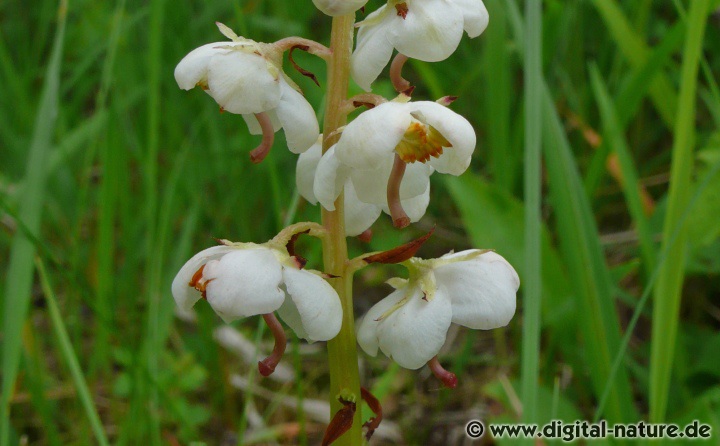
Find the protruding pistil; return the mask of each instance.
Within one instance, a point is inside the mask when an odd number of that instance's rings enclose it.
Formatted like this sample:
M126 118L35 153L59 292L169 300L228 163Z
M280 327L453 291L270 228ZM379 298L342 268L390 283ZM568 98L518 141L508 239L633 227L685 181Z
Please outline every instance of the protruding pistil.
M455 374L444 369L438 360L437 355L430 360L427 364L434 375L442 382L445 387L450 388L456 388L458 380Z
M286 348L287 340L284 330L274 313L263 314L263 318L273 334L275 341L274 347L272 352L268 357L263 360L258 362L258 370L262 376L266 377L272 374L282 357Z
M402 77L402 70L404 65L408 59L408 57L401 53L398 53L393 60L390 67L389 75L393 85L396 91L400 93L408 91L411 86L410 82Z
M250 158L252 162L256 164L261 162L268 154L274 142L274 129L270 118L268 114L264 112L256 113L255 115L261 128L263 137L261 143L254 149L250 153Z
M402 160L398 154L395 154L394 162L388 182L387 189L387 197L388 207L393 221L393 225L397 228L402 228L407 227L410 223L410 219L407 215L402 206L400 198L400 187L406 168L406 163Z

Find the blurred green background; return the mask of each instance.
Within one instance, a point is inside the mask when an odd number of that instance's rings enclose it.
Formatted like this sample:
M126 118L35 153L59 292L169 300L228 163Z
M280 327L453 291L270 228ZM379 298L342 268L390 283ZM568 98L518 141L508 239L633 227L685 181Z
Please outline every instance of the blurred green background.
M518 422L525 402L536 408L534 419L689 422L694 419L713 425L714 444L720 439L720 197L720 1L545 0L541 15L524 17L524 4L511 0L485 0L491 16L489 29L478 39L464 39L455 55L443 63L410 62L403 73L416 86L415 100L459 95L452 108L469 119L479 134L472 168L460 178L433 175L431 204L423 221L403 231L394 230L385 216L376 223L371 244L349 240L352 254L393 247L438 225L434 236L419 254L429 257L469 247L494 248L516 267L522 280L517 315L507 328L488 333L453 328L440 360L460 378L457 390L446 390L426 371L401 370L385 358L361 356L362 383L380 397L387 421L374 440L379 444L469 444L463 429L468 420ZM173 78L174 66L187 52L205 43L223 40L213 22L221 21L243 36L268 43L293 34L327 43L331 22L307 1L90 1L0 2L0 291L2 295L2 412L0 439L8 444L76 445L95 444L318 444L327 421L328 376L324 346L291 341L281 374L261 381L255 371L256 358L272 346L257 317L227 326L201 301L195 315L177 315L169 284L184 261L219 238L263 243L290 222L319 219L319 209L298 198L294 186L295 156L285 149L281 131L271 153L261 165L251 165L247 152L257 144L240 117L224 112L200 90L180 91ZM530 114L541 133L543 167L539 183L524 185L524 152L526 127L526 32L542 26L542 75L530 90L540 114ZM355 296L358 315L390 291L382 282L401 269L368 268L356 276ZM540 269L524 241L526 213L540 206ZM320 111L325 92L292 70L286 60L286 69ZM523 320L540 320L541 338L526 330L525 343L539 342L538 355L522 355ZM322 60L295 52L296 61L326 82ZM300 246L314 268L321 268L319 244L304 240ZM542 295L541 310L520 302L527 293ZM376 82L377 92L391 98L392 88L385 75ZM521 375L521 367L540 370L537 377ZM522 199L529 191L541 194L542 201ZM484 437L485 444L514 442ZM534 401L520 389L535 388ZM368 12L382 3L370 0Z

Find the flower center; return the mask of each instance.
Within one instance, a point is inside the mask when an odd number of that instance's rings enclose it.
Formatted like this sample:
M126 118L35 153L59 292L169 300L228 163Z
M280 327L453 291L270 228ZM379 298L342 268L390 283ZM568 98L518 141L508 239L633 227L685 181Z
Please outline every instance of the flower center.
M402 139L395 149L401 159L407 163L412 163L418 161L425 163L432 157L439 157L443 152L443 147L452 147L451 143L436 129L429 125L416 120L413 120L405 132Z
M207 293L206 289L208 284L215 279L206 280L203 276L203 272L206 265L204 263L194 274L191 280L187 285L194 288L201 293L203 299L207 300Z
M397 12L397 16L402 17L400 18L405 19L407 15L409 9L408 8L407 3L403 2L401 3L397 4L396 3L395 8Z

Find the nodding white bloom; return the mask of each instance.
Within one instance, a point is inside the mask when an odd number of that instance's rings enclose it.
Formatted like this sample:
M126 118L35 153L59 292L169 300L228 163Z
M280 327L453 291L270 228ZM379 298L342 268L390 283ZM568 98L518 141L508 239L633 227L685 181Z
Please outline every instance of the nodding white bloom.
M516 292L519 287L519 278L512 266L501 256L493 252L475 249L445 255L439 258L425 260L414 257L403 263L409 270L409 279L393 279L389 281L397 290L371 308L358 325L358 342L365 352L374 357L379 349L407 369L417 369L434 359L443 345L450 325L454 323L474 329L491 329L507 325L514 315L516 304Z
M284 127L288 147L295 153L301 153L314 143L319 133L319 127L314 110L302 94L299 88L282 70L282 50L274 45L255 41L237 36L226 26L218 23L219 30L232 41L209 43L193 50L182 59L175 69L175 78L180 88L188 90L198 86L207 92L220 106L222 110L242 115L252 134L262 134L271 127L272 133Z
M382 185L386 183L392 166L386 166L373 172L363 171L355 171L342 167L336 156L335 146L331 147L324 156L322 152L322 135L316 144L299 156L296 172L296 182L299 193L310 203L317 204L319 200L326 209L334 210L334 202L344 186L345 231L348 236L358 236L371 227L382 211L390 215L386 195ZM429 203L429 183L427 179L433 168L411 169L411 173L406 173L406 177L411 179L406 184L416 182L415 191L409 190L408 195L414 194L421 189L425 189L416 195L401 200L402 205L411 221L416 222L423 216ZM323 166L318 175L319 164ZM316 196L316 187L320 195Z
M354 12L361 8L366 4L368 0L313 0L314 5L322 12L330 16L339 16L349 14Z
M390 0L355 26L359 27L356 48L352 56L352 76L358 85L370 92L370 84L375 80L389 62L394 48L400 53L408 57L430 62L445 60L457 49L464 29L471 38L479 36L487 27L489 19L488 12L481 0Z
M260 314L265 315L278 311L279 316L302 338L312 341L323 341L331 339L338 334L342 321L342 309L337 293L318 273L300 268L303 263L298 257L290 255L285 247L276 238L265 244L223 242L226 243L203 250L186 262L172 282L172 293L178 306L189 311L199 299L205 298L213 309L225 322Z
M470 123L460 115L435 102L422 101L418 102L386 102L360 114L357 118L345 127L337 144L325 154L318 165L314 186L315 197L326 209L334 210L333 204L347 178L351 179L358 197L363 202L381 205L392 217L396 226L402 227L420 218L425 210L421 199L416 203L406 203L410 199L428 193L430 175L435 171L457 175L463 173L469 165L476 142L475 133Z

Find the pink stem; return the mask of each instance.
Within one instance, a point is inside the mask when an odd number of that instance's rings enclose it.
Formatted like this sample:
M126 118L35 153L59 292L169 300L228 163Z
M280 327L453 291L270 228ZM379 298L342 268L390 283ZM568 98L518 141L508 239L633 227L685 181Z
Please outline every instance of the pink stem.
M270 117L264 112L256 113L255 116L261 128L263 137L261 143L254 149L250 153L250 158L252 162L256 164L261 162L268 154L274 142L274 129Z
M410 82L402 77L402 70L405 63L409 58L403 54L398 53L391 63L389 74L393 85L397 92L403 92L407 91L411 87Z
M443 383L445 387L452 388L456 388L458 380L455 374L444 369L438 359L436 355L427 363L430 369L435 376Z
M400 187L406 168L406 164L396 153L394 162L387 186L387 196L388 206L395 228L402 228L407 227L410 223L410 219L407 215L402 207L400 196Z
M275 369L282 357L286 348L287 340L284 330L274 313L263 314L264 320L270 329L274 337L275 341L274 347L272 353L268 357L263 360L258 362L258 368L261 375L266 377L273 373Z
M373 233L371 229L367 229L357 236L357 238L361 241L365 243L369 243L372 239Z

